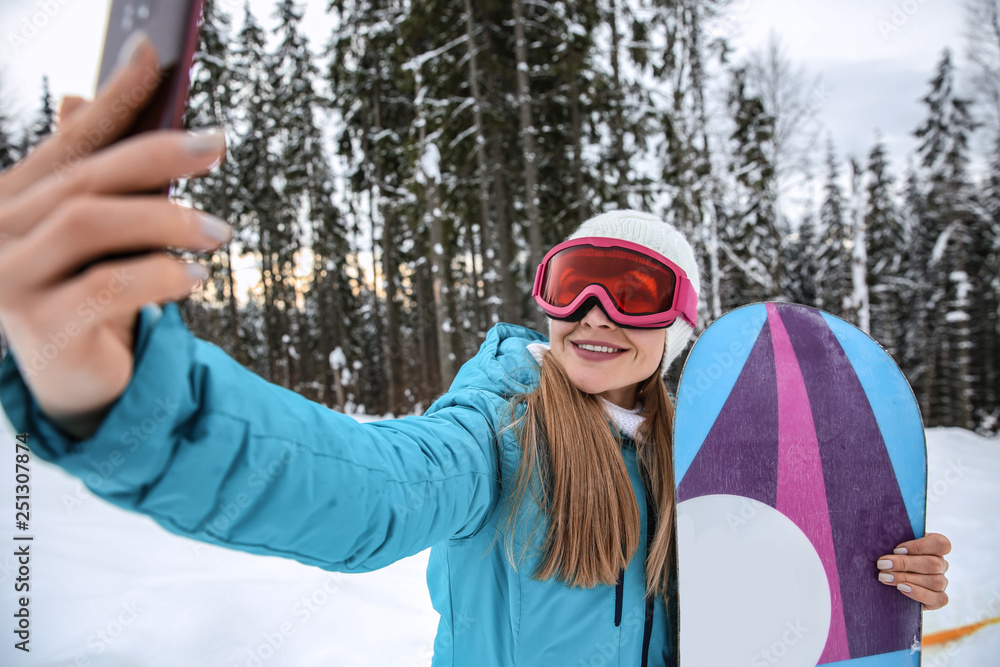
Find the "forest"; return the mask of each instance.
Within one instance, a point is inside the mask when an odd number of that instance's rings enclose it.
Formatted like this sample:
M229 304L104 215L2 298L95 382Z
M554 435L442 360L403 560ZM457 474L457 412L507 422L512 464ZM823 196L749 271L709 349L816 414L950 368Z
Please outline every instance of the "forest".
M207 0L190 91L187 127L221 126L227 131L228 157L209 177L177 183L174 195L228 221L236 231L233 240L206 259L213 274L179 306L190 329L263 377L337 410L375 414L418 414L447 388L461 364L475 354L492 324L505 321L546 331L545 320L530 296L535 269L544 252L591 215L613 208L645 209L680 227L696 248L701 268L700 329L735 307L764 300L792 301L819 307L864 329L894 357L911 383L927 426L959 426L992 435L1000 426L1000 1L970 0L962 9L970 27L961 54L944 51L927 80L915 150L903 167L891 164L876 129L867 155L842 157L816 119L821 89L786 57L777 38L760 51L737 59L727 40L732 8L726 0L330 0L325 10L335 26L324 43L309 44L301 1L279 0L268 18L220 0ZM54 104L46 86L36 119L22 128L0 109L0 171L53 131ZM667 380L676 384L684 355Z

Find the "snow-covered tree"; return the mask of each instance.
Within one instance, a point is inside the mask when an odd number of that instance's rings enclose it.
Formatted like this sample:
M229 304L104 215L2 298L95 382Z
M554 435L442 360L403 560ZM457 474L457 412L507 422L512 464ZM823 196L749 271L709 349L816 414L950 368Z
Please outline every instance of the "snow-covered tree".
M880 137L876 137L876 141L869 153L866 168L865 205L864 220L867 233L867 272L871 309L871 334L892 356L897 357L901 349L906 303L903 299L905 292L903 277L906 247L905 229L896 203L892 176L889 172L884 145Z
M25 149L29 149L37 145L55 130L55 114L48 76L42 75L42 97L39 110L35 119L29 128L25 139L28 145Z
M233 208L238 220L236 227L240 234L240 243L260 264L260 289L253 297L260 299L260 320L248 329L254 335L247 341L248 357L246 363L270 381L282 381L279 358L284 348L281 338L286 329L283 314L287 301L283 289L284 279L275 258L280 241L276 239L277 193L273 180L279 172L276 157L276 147L272 147L273 121L271 110L273 95L266 70L267 44L263 30L247 3L244 10L243 24L237 39L233 55L232 80L234 95L239 107L235 124L238 136L229 152L239 169L233 201ZM253 344L257 335L262 336L262 346Z
M759 98L748 96L745 81L745 72L738 68L733 74L728 100L733 127L729 143L729 200L719 235L719 246L723 253L722 272L725 282L722 289L722 307L727 310L749 302L779 299L783 278L781 259L782 233L777 222L774 207L774 170L768 159L768 145L773 135L773 121L766 113Z
M825 100L825 91L818 78L810 78L803 67L797 67L788 55L776 33L772 32L765 46L750 53L747 60L748 87L760 98L765 110L774 120L774 136L770 146L769 158L775 169L777 205L780 214L784 198L790 189L801 184L819 135L818 113Z
M13 135L13 125L9 117L0 112L0 171L3 171L17 162L19 155Z
M236 104L231 66L232 20L216 0L205 0L199 34L199 44L194 56L184 124L188 129L221 128L227 135L227 145L232 147L236 139ZM222 347L235 358L242 361L245 353L240 338L239 307L237 303L235 277L232 268L235 249L229 242L210 257L210 278L203 283L203 300L213 305L212 312L205 308L196 309L189 299L184 305L187 325L199 336L212 331ZM240 167L233 160L224 160L214 171L202 177L185 181L181 185L179 193L197 207L225 220L238 229L240 221L233 208L237 185L235 171ZM212 323L205 320L212 316Z
M954 71L950 55L946 49L930 84L931 90L922 100L927 108L927 118L914 132L920 143L917 152L922 169L923 212L914 231L910 268L912 278L916 286L916 324L921 336L917 366L917 392L928 422L973 427L971 340L973 336L972 301L982 279L970 273L972 230L978 223L979 211L968 175L969 152L968 141L975 127L967 101L954 93Z
M405 43L403 26L410 14L406 4L392 0L341 0L330 5L339 22L328 45L329 64L327 74L332 96L331 100L340 120L337 143L346 173L347 192L353 201L351 208L356 221L363 222L370 243L371 273L375 281L374 289L361 285L365 301L363 330L365 343L372 342L365 381L370 383L370 404L398 411L402 401L404 346L406 339L400 335L399 284L400 248L414 244L408 232L414 213L414 202L407 185L414 175L406 139L415 121L412 76L403 69ZM379 298L379 287L384 289L385 299Z
M823 188L824 195L820 206L819 225L818 281L820 288L820 302L823 309L849 321L857 321L848 311L847 302L852 291L851 272L851 252L854 241L840 178L840 170L833 144L831 139L827 146L826 162L827 172Z

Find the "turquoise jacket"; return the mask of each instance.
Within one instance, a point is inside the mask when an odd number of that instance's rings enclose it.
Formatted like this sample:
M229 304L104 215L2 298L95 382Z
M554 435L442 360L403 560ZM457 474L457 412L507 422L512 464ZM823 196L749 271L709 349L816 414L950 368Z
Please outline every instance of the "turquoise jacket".
M537 385L538 368L525 345L546 339L534 331L508 324L493 326L477 355L463 366L449 389L423 415L363 424L268 382L239 365L216 346L192 336L172 303L162 310L150 305L141 312L137 328L134 377L93 437L79 443L68 437L39 411L9 354L0 366L0 401L16 431L30 433L33 451L81 478L92 491L118 506L147 514L172 532L247 552L284 556L331 571L360 572L373 570L431 547L426 579L432 601L441 618L434 646L433 666L632 666L673 664L674 634L662 597L644 598L648 509L633 446L625 441L622 450L642 516L640 546L617 584L584 589L530 577L540 558L546 529L541 519L524 558L515 570L505 555L506 503L518 464L519 448L510 430L497 439L510 398ZM517 541L526 539L539 509L527 497L517 523Z

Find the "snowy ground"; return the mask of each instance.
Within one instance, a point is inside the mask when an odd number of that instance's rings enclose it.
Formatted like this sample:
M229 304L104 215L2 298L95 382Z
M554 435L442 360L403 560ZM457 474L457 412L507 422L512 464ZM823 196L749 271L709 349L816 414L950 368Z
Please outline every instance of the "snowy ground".
M31 643L30 655L13 649L11 613L17 609L13 585L17 572L11 546L0 548L0 619L0 665L148 667L191 665L221 667L429 665L436 620L425 586L426 552L365 576L334 574L281 559L255 556L208 546L169 534L149 519L117 509L93 496L80 482L52 466L34 460L32 478ZM1000 570L995 567L1000 547L997 519L1000 512L1000 440L987 440L960 429L933 429L928 432L929 476L928 530L947 533L954 543L950 581L951 604L943 610L925 614L925 633L1000 614ZM983 667L999 664L1000 626L993 625L966 640L924 654L924 666ZM13 445L8 464L0 464L0 514L13 514ZM0 539L11 545L14 529L3 530ZM0 432L0 443L13 443L12 435Z

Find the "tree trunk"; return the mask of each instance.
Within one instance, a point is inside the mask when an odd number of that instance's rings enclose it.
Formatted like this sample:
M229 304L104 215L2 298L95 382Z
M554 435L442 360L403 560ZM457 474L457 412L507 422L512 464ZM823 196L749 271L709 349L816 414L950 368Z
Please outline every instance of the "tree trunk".
M369 189L369 203L371 234L371 255L373 284L371 290L371 298L372 316L375 327L375 334L377 345L385 351L386 332L384 328L379 306L378 286L380 281L380 273L384 273L384 262L382 272L379 271L379 263L377 259L377 251L381 245L377 242L375 215L375 195ZM379 388L373 396L359 397L355 400L362 400L367 405L374 407L374 413L385 412L388 408L386 402L388 398L383 396L380 388L385 386L384 378L388 368L389 362L387 358L384 364L379 364L377 359L366 360L366 366L374 373L378 374L378 380L374 385Z
M574 188L575 200L573 204L577 224L582 224L586 219L589 207L585 203L583 181L582 132L580 113L579 86L578 80L575 76L571 82L570 114L572 131Z
M381 241L383 275L386 288L386 334L385 341L387 393L388 410L397 415L404 408L401 385L401 342L398 338L399 334L399 321L398 306L395 300L397 276L391 221L382 193L383 177L382 161L376 146L372 150L375 154L375 184L372 195L377 199L372 211L378 210L383 223L383 229ZM380 134L382 127L380 99L381 95L379 82L376 82L374 97L374 117L375 121L374 134Z
M277 322L277 309L275 303L275 279L271 253L262 247L261 251L262 265L262 280L264 296L264 307L265 341L267 352L268 381L275 383L280 383L277 373L277 340L281 339L276 336Z
M233 356L240 364L245 365L246 361L246 356L240 335L239 309L236 292L237 286L233 268L234 262L232 242L226 244L223 254L226 262L226 276L225 281L227 292L227 304L229 315L230 334L232 338L232 344Z
M524 167L524 178L526 207L528 218L529 253L528 262L529 267L536 267L542 259L542 248L537 190L537 168L535 148L535 129L532 119L531 96L529 84L529 69L523 5L523 0L514 0L514 7L517 71L517 90L520 113L520 130ZM535 308L533 318L540 328L542 321L539 311Z
M449 315L448 303L451 286L448 281L450 276L449 261L444 244L443 224L439 208L438 173L428 173L427 164L431 158L430 150L437 152L436 146L429 147L426 142L426 121L422 103L417 109L418 142L420 159L417 165L425 186L424 217L428 224L430 235L434 301L437 320L440 379L442 392L454 379L456 355L452 346L452 333L455 325ZM417 99L423 99L424 94L421 74L419 68L414 71Z
M436 316L430 317L431 313L422 308L419 313L417 331L419 339L418 344L421 371L421 381L419 399L424 402L428 402L438 395L438 389L441 385L437 355L437 339ZM415 267L416 281L416 296L418 304L427 304L431 302L429 285L433 282L430 262L423 261Z
M507 197L503 169L503 150L499 131L495 123L490 126L490 136L493 158L493 178L496 215L496 229L498 238L499 254L498 268L501 280L501 317L504 322L521 324L521 300L518 294L513 272L514 252L514 242L506 214ZM491 77L488 81L488 91L491 104L496 100Z
M612 75L612 88L613 108L611 118L611 124L613 148L612 162L617 173L617 180L615 197L618 208L623 209L628 208L627 186L628 182L628 167L625 158L624 139L623 96L619 60L619 36L617 26L617 0L611 0L611 14L610 21L612 41L611 59Z
M861 179L862 175L862 170L859 164L852 159L852 196L854 246L852 252L852 283L853 287L852 308L855 312L856 321L859 328L866 333L871 334L870 298L867 271L867 244Z
M711 297L711 303L709 311L711 322L719 319L722 315L721 280L721 271L719 249L720 240L718 229L718 208L713 206L714 211L710 213L707 206L704 212L705 224L708 230L708 256Z
M471 0L464 0L466 16L466 31L468 46L468 76L473 99L473 110L475 130L477 172L480 206L480 250L485 302L486 322L478 326L489 328L495 320L494 314L496 310L492 297L497 293L497 271L491 270L495 262L487 260L487 253L492 254L492 244L488 241L493 237L492 230L493 225L490 212L487 154L482 109L483 101L479 85L477 63L478 50L475 33ZM473 253L473 270L475 267L475 253ZM478 298L478 285L476 291Z
M473 228L474 224L471 219L466 218L466 230L470 246L469 250L470 260L469 265L471 274L470 289L470 298L474 323L473 327L477 339L482 338L487 326L487 317L484 311L484 304L480 292L481 273L477 265L477 257L482 258L481 249L478 236Z

